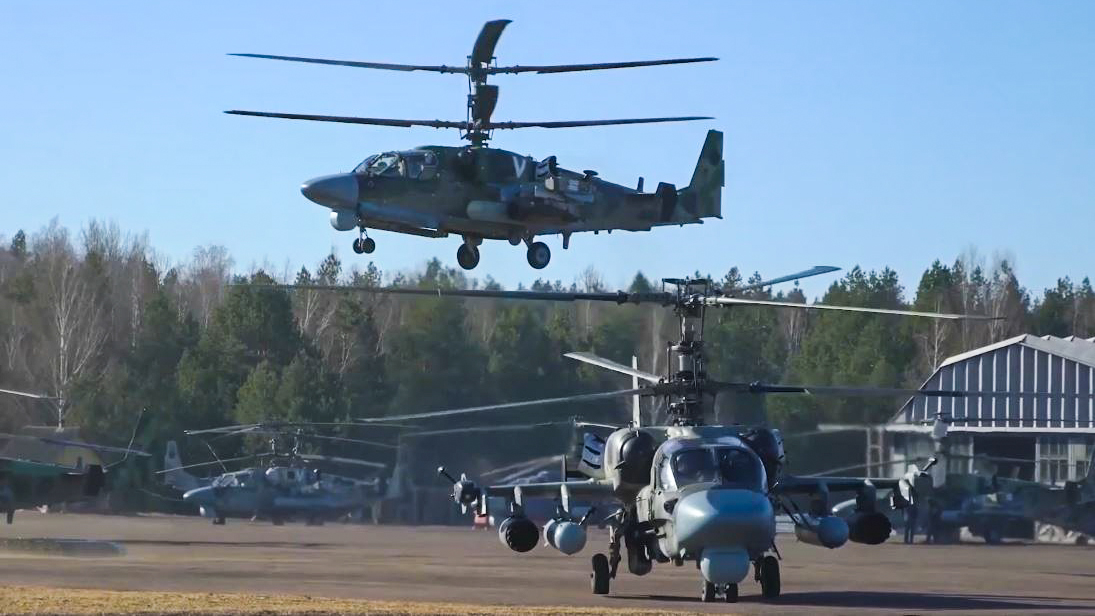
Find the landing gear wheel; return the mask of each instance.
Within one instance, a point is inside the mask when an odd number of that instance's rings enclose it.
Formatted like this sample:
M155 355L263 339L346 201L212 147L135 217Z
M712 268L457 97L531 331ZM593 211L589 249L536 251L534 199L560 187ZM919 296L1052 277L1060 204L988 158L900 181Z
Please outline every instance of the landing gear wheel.
M226 519L222 516L214 519L213 522L214 525L225 525L226 521Z
M14 510L9 510L6 514L6 521L9 525L13 523L14 515Z
M375 240L367 237L362 240L362 244L363 252L367 254L371 254L375 251L376 245Z
M468 244L461 244L457 251L457 260L459 264L463 269L468 270L474 269L478 265L480 258L479 252L477 248L470 247Z
M762 558L759 564L759 576L763 597L767 599L773 599L779 596L781 590L781 586L779 562L775 556L769 555Z
M1089 544L1089 538L1085 535L1078 535L1075 541L1075 544L1081 546L1085 546ZM11 513L9 513L9 524L10 522L10 517Z
M591 579L591 586L593 594L600 595L606 595L609 593L610 581L610 576L608 559L604 554L598 553L593 556L591 562L592 566Z
M718 592L718 586L711 582L704 580L700 597L702 602L715 602Z
M725 602L730 603L734 603L738 602L739 595L738 584L734 583L735 584L728 584L725 589L724 596Z
M1002 538L1002 534L998 528L990 527L984 530L983 536L986 543L992 545L1000 544Z
M284 525L284 519L280 517L272 517L271 521L274 526L280 526Z
M527 258L529 264L535 269L542 269L548 265L551 255L550 250L546 244L542 242L534 242L528 247Z

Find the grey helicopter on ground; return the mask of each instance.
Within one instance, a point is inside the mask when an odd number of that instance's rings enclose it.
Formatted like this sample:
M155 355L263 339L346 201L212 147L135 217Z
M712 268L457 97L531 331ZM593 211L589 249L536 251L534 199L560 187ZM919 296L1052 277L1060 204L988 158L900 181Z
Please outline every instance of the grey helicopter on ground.
M695 562L703 577L701 599L735 601L752 564L764 598L776 598L782 589L775 538L775 515L780 510L791 516L799 540L834 549L850 541L867 544L883 543L891 534L890 520L874 509L878 489L895 489L899 480L828 476L802 477L784 473L785 454L781 432L767 426L763 417L739 418L737 425L705 425L717 395L803 394L849 396L918 396L945 397L986 395L981 392L772 384L718 381L707 374L702 333L708 307L765 306L811 310L844 311L948 319L992 319L988 317L860 307L794 303L742 297L735 295L839 269L822 265L799 273L723 291L707 279L664 279L661 292L617 293L345 287L329 285L284 285L280 287L434 296L652 304L672 307L680 321L680 339L666 348L671 358L666 375L656 375L587 353L567 353L568 357L633 377L631 389L475 407L408 414L359 421L408 421L555 404L571 404L638 395L665 399L669 425L643 426L639 416L604 438L589 433L583 437L581 460L563 481L531 484L480 486L462 474L458 480L442 468L438 472L453 483L453 498L466 511L474 508L479 515L491 514L491 501L500 496L507 504L498 531L502 544L519 553L535 548L542 530L524 513L525 498L549 497L557 500L556 516L543 527L546 543L568 555L584 549L587 525L595 513L574 516L573 501L614 501L619 508L603 520L609 530L608 554L593 555L591 581L594 594L607 594L626 551L627 571L640 576L650 572L654 564ZM829 497L834 492L855 492L858 508L847 520L831 515ZM809 498L809 509L803 512L792 497Z
M366 510L388 494L388 482L383 474L388 465L363 459L302 452L302 445L308 441L327 442L395 449L394 445L383 442L304 432L318 426L344 426L348 424L323 424L311 422L269 422L189 431L188 436L214 437L245 436L267 437L271 451L223 459L218 457L210 443L205 443L214 457L214 461L183 465L175 442L168 443L164 469L157 472L165 476L165 483L183 491L183 501L197 506L199 513L217 525L225 525L227 516L271 520L276 526L292 519L303 519L310 525L347 516L363 518ZM351 467L366 470L367 478L350 477L321 470L321 465L328 467ZM204 480L191 475L187 470L219 465L224 473ZM252 462L257 460L265 461L262 465L229 472L227 463Z

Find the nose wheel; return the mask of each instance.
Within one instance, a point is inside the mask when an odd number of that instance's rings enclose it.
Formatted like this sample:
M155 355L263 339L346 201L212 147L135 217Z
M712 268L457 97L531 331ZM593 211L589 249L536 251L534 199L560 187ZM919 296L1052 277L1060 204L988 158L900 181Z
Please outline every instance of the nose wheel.
M474 269L478 265L480 258L480 254L477 248L464 243L460 245L457 251L457 259L458 263L463 269L468 270Z
M602 595L607 595L609 592L611 576L608 559L604 554L598 553L592 557L591 585L593 594Z
M721 594L727 603L736 603L738 600L738 584L732 584L720 585L705 580L703 583L700 597L702 602L715 602Z

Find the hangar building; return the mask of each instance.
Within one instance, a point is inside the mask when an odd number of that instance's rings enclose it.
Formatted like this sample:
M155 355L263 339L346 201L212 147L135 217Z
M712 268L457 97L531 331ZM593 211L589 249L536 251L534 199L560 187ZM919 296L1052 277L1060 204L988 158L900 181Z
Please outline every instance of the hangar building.
M882 452L893 464L886 465L889 476L900 475L910 462L930 456L934 449L930 426L937 416L952 417L947 438L951 454L976 454L1035 461L1034 465L1017 461L997 463L999 473L1058 485L1085 477L1095 444L1095 373L1095 338L1021 335L951 357L942 363L920 388L1010 392L1006 394L965 398L914 398L907 401L884 428L888 451ZM947 472L972 471L972 459L949 458ZM1051 399L1031 394L1036 393L1065 394Z

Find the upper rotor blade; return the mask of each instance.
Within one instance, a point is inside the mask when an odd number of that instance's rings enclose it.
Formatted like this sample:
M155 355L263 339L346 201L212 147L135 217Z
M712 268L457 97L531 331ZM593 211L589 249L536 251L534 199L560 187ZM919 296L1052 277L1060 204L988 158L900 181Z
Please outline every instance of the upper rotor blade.
M277 60L327 65L332 65L376 69L402 71L427 71L441 73L468 73L468 68L460 66L432 65L414 65L387 63L337 60L262 54L240 53L231 53L230 56Z
M0 389L0 393L4 393L19 396L36 399L53 400L59 400L60 398L43 394L29 392L25 392L16 390Z
M641 388L614 391L526 401L464 408L421 413L373 418L361 418L357 420L364 423L370 423L376 421L422 419L500 410L544 405L593 401L634 395L652 393L650 388L645 387Z
M478 66L489 64L492 60L494 56L494 51L498 41L504 29L512 20L501 19L489 21L485 23L475 41L469 61L473 66Z
M655 60L597 63L558 65L528 66L492 67L487 71L491 74L513 74L529 72L533 72L542 74L587 71L610 69L639 67L718 61L717 57L697 57L695 58L682 58Z
M587 352L568 352L563 356L610 370L618 372L642 379L652 383L657 383L662 381L663 379L657 375L635 369L617 362L603 358Z
M671 305L674 300L673 294L665 293L641 293L607 292L591 293L579 292L529 291L517 291L474 289L448 289L436 288L432 289L395 287L356 287L352 286L312 284L307 285L273 284L267 286L279 289L322 290L345 292L357 291L370 293L443 297L456 297L564 301L605 301L619 304L632 303L657 303L663 305Z
M931 397L963 397L966 392L946 390L925 390L906 388L848 387L838 386L827 386L811 385L807 386L757 383L740 383L713 381L708 380L705 384L718 390L760 394L795 393L816 395L898 397L918 396Z
M739 287L732 288L729 293L761 289L777 284L801 279L832 272L839 271L840 267L830 266L815 266L809 269L796 273Z
M553 421L549 422L545 422L525 424L511 424L480 426L475 426L424 431L418 431L405 435L406 438L418 438L448 434L454 434L507 431L524 431L544 427L574 425L572 421Z
M447 128L466 129L470 128L467 121L413 120L353 117L299 114L237 110L229 110L224 113L236 115L329 122L354 124L405 127L422 126L438 128Z
M999 320L1004 317L996 317L977 315L924 312L918 311L891 309L819 304L802 304L789 302L728 297L710 297L703 300L710 305L754 305L793 308L809 310L827 310L908 316L956 320Z
M249 455L232 458L229 458L206 462L190 464L154 472L157 474L163 474L174 471L213 465L223 465L224 462L232 462L252 459L260 457L259 455Z
M536 122L518 121L492 122L481 127L489 130L498 129L511 129L535 127L540 128L558 128L637 124L675 122L703 120L710 120L715 118L707 116L684 116L680 117L634 118L600 120L574 121L552 121Z

